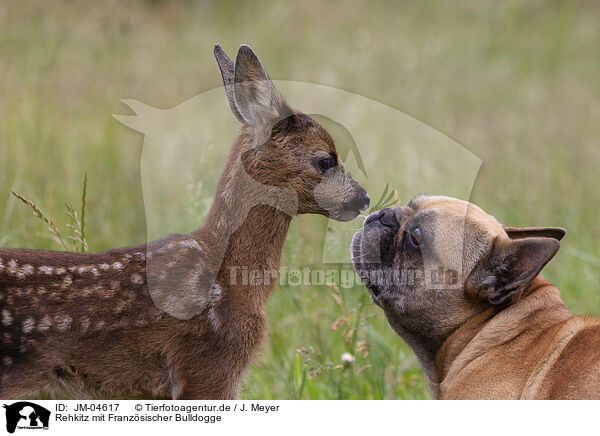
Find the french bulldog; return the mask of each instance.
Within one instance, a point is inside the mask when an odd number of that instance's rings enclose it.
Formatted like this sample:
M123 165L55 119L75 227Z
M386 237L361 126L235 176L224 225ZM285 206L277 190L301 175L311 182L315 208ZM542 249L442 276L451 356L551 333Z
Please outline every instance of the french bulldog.
M425 374L432 397L436 399L600 399L600 320L587 316L573 316L562 301L559 290L539 273L556 254L567 231L554 227L506 227L474 204L448 197L419 195L403 207L386 208L370 214L352 240L351 252L355 269L369 291L373 302L382 308L390 325L414 351Z

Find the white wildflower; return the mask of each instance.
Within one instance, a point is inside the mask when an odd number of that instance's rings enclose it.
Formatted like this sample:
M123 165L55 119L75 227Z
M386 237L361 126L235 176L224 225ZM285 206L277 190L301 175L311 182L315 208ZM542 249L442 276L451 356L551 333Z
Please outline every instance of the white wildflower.
M350 364L354 362L355 361L355 357L350 353L346 352L341 355L341 361L346 364Z

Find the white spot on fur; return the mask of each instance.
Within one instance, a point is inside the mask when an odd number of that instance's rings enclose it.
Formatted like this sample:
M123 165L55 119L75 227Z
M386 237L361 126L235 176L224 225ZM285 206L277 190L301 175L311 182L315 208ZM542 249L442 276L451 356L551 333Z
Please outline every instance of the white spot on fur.
M192 239L186 239L186 240L179 242L179 244L180 246L201 251L201 248L197 241L196 241Z
M12 315L8 310L4 309L3 311L2 309L2 324L5 326L10 326L12 323L13 319Z
M137 273L134 273L131 277L131 282L137 285L140 285L144 283L143 279L141 275Z
M120 262L116 262L112 263L111 267L116 270L122 270L123 268L123 264Z
M12 260L8 262L8 273L13 275L16 274L17 268L17 262L14 260Z
M230 205L232 197L233 193L232 187L230 183L228 183L223 190L221 194L223 201Z
M115 314L118 314L124 311L129 305L127 302L122 300L117 304L113 310Z
M172 244L168 244L161 247L157 250L157 253L160 254L168 253L172 247Z
M48 298L51 299L59 300L63 297L64 293L59 290L53 290L48 294Z
M134 253L134 256L138 259L144 261L146 257L145 253L139 252L138 253Z
M56 315L55 318L56 327L59 331L64 332L70 328L72 322L72 318L70 316L66 315Z
M104 270L105 271L110 269L110 265L108 263L104 263L100 265L100 269Z
M98 269L95 266L91 265L86 265L79 267L78 271L81 275L82 274L90 273L96 277L100 276L99 275Z
M81 320L81 331L85 333L89 328L90 326L90 319L86 317Z
M0 272L3 271L5 265L4 264L2 259L0 257Z
M17 274L20 278L23 278L27 276L32 274L34 271L34 267L28 263L20 268Z
M113 323L109 328L113 330L125 328L128 326L128 320L126 319L122 319L117 322Z
M221 328L221 322L219 317L217 313L216 314L216 309L215 307L211 307L208 313L208 319L209 323L213 329L215 331Z
M103 298L111 298L116 294L116 290L112 287L95 286L95 291Z
M45 315L42 319L38 325L38 330L41 331L46 331L52 326L52 322L49 315Z
M114 280L109 283L109 284L108 288L99 285L95 287L95 290L99 293L100 293L103 298L110 298L114 296L119 290L120 292L121 287L119 282L115 280Z
M63 281L61 287L64 288L66 288L72 285L73 281L72 276L68 275L63 279Z
M146 326L148 323L146 319L142 317L143 318L139 318L135 323L136 326L141 327Z
M28 318L24 321L23 326L23 331L24 333L28 333L32 331L35 327L35 321L32 319L34 318Z
M222 294L222 290L221 286L217 283L214 283L212 288L211 291L211 297L218 299L220 299L220 298Z
M56 271L55 271L57 275L61 275L65 274L67 270L63 267L56 268Z
M54 268L50 266L39 266L38 269L39 272L46 275L52 275L54 272Z
M222 323L218 314L216 306L221 299L222 295L222 288L218 283L214 283L211 289L210 296L210 308L208 314L208 321L211 326L215 331L220 329Z
M106 324L104 321L98 321L94 327L94 330L100 330L104 328L105 328Z

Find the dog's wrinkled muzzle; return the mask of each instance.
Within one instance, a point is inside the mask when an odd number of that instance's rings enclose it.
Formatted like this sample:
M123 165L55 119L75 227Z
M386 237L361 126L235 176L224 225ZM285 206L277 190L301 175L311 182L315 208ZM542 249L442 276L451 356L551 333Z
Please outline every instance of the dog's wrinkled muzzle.
M382 283L376 282L379 278L384 276L385 269L391 266L394 256L394 246L393 242L400 228L398 210L387 207L381 210L371 213L366 219L362 229L354 235L351 246L351 252L355 269L374 299L380 295Z

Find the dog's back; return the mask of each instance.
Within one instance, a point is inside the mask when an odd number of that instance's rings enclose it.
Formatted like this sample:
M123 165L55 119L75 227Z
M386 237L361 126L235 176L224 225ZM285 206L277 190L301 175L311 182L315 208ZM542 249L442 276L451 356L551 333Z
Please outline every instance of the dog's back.
M588 316L578 316L565 321L561 327L560 332L556 337L553 346L544 362L540 367L537 377L538 383L532 384L531 395L526 395L527 398L536 399L600 399L600 319Z
M491 316L482 313L483 324L464 325L451 336L438 355L438 366L445 368L439 394L444 399L600 399L600 319L588 316L572 316L560 298L559 290L547 282L539 280L547 285L513 305ZM457 354L452 350L461 350Z

